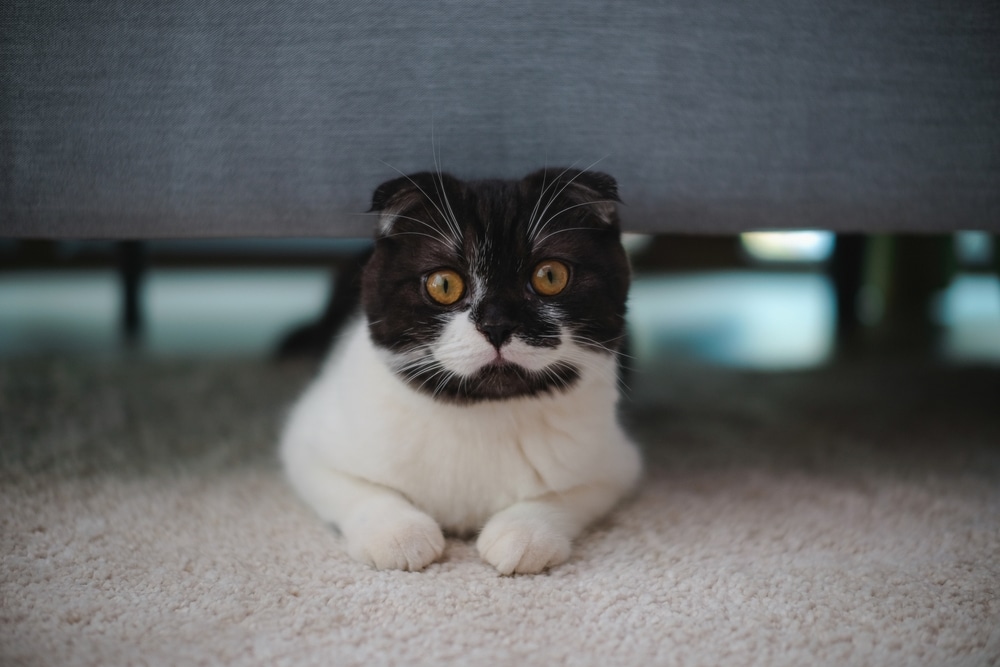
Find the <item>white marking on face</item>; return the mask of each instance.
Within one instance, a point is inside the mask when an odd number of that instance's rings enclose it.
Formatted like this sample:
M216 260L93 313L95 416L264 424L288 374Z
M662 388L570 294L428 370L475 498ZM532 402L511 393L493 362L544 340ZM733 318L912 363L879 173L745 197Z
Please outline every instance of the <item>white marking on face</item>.
M493 362L504 361L518 365L530 371L539 371L561 360L568 336L565 330L560 330L560 345L554 348L532 346L518 338L516 334L498 351L477 328L471 317L471 311L464 311L455 314L445 326L433 352L435 359L448 370L462 376L472 376L484 366Z
M396 214L388 213L383 213L378 220L378 235L388 235L392 228L397 218Z
M559 308L550 304L546 304L539 307L539 313L544 321L559 326L561 343L566 341L566 334L565 329L559 324L565 317Z
M539 371L559 361L562 355L558 348L531 346L513 336L508 343L500 349L504 359L532 371ZM560 338L564 338L561 333Z
M496 359L496 350L476 328L471 319L471 311L456 312L445 326L440 337L434 347L433 356L448 370L462 376L471 376L482 367Z
M484 282L480 277L478 273L474 272L470 274L470 304L471 302L470 310L475 310L479 303L481 302L485 292L484 286Z

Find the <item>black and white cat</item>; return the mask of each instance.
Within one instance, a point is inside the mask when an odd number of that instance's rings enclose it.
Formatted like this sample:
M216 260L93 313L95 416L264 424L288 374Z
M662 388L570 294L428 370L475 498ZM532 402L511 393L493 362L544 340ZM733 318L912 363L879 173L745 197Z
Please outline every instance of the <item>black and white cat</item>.
M290 482L321 518L340 527L352 557L379 568L420 570L440 557L445 547L442 529L461 535L478 531L478 552L501 573L536 573L567 560L573 540L588 523L606 514L636 482L642 468L638 451L617 421L617 352L623 337L629 270L616 212L617 184L609 175L591 171L545 169L517 181L462 181L445 174L420 173L386 182L374 192L372 209L379 213L374 251L362 274L363 317L351 325L316 380L292 410L280 449Z

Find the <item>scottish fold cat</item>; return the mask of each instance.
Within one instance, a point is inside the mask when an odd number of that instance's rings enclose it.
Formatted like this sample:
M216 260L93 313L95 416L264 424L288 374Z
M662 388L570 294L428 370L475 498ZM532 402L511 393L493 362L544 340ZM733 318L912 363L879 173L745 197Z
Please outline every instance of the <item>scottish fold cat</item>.
M640 454L617 422L618 356L624 334L629 265L620 241L617 183L600 172L548 168L516 180L465 181L437 172L416 173L383 183L373 194L372 209L377 215L374 251L361 276L362 315L349 325L318 376L291 410L281 441L281 456L291 484L321 518L338 526L353 558L378 568L420 570L441 557L445 547L444 532L476 536L479 555L503 574L536 573L567 560L574 538L591 522L609 512L636 482L641 470Z

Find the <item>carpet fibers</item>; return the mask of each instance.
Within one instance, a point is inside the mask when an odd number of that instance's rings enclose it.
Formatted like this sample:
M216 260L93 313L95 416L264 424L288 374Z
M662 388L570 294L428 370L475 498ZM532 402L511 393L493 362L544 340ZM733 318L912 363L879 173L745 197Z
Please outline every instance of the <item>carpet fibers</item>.
M311 375L309 368L250 362L14 362L0 365L0 665L430 665L1000 665L1000 371L872 362L794 374L762 375L669 366L638 376L624 418L646 450L648 475L635 497L581 538L569 563L540 576L501 577L479 559L472 543L450 538L443 561L420 573L376 572L349 560L340 537L313 517L288 488L276 463L275 440L282 413Z

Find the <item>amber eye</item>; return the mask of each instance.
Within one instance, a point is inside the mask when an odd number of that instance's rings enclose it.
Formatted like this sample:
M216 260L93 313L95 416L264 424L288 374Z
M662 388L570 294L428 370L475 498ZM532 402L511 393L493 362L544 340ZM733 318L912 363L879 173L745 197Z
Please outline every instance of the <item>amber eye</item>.
M446 269L442 269L429 274L426 279L426 290L433 300L443 305L451 305L460 299L464 291L464 282L460 275L454 271Z
M569 282L569 268L561 262L556 260L545 260L537 265L532 276L532 285L536 292L545 296L553 296L563 291Z

